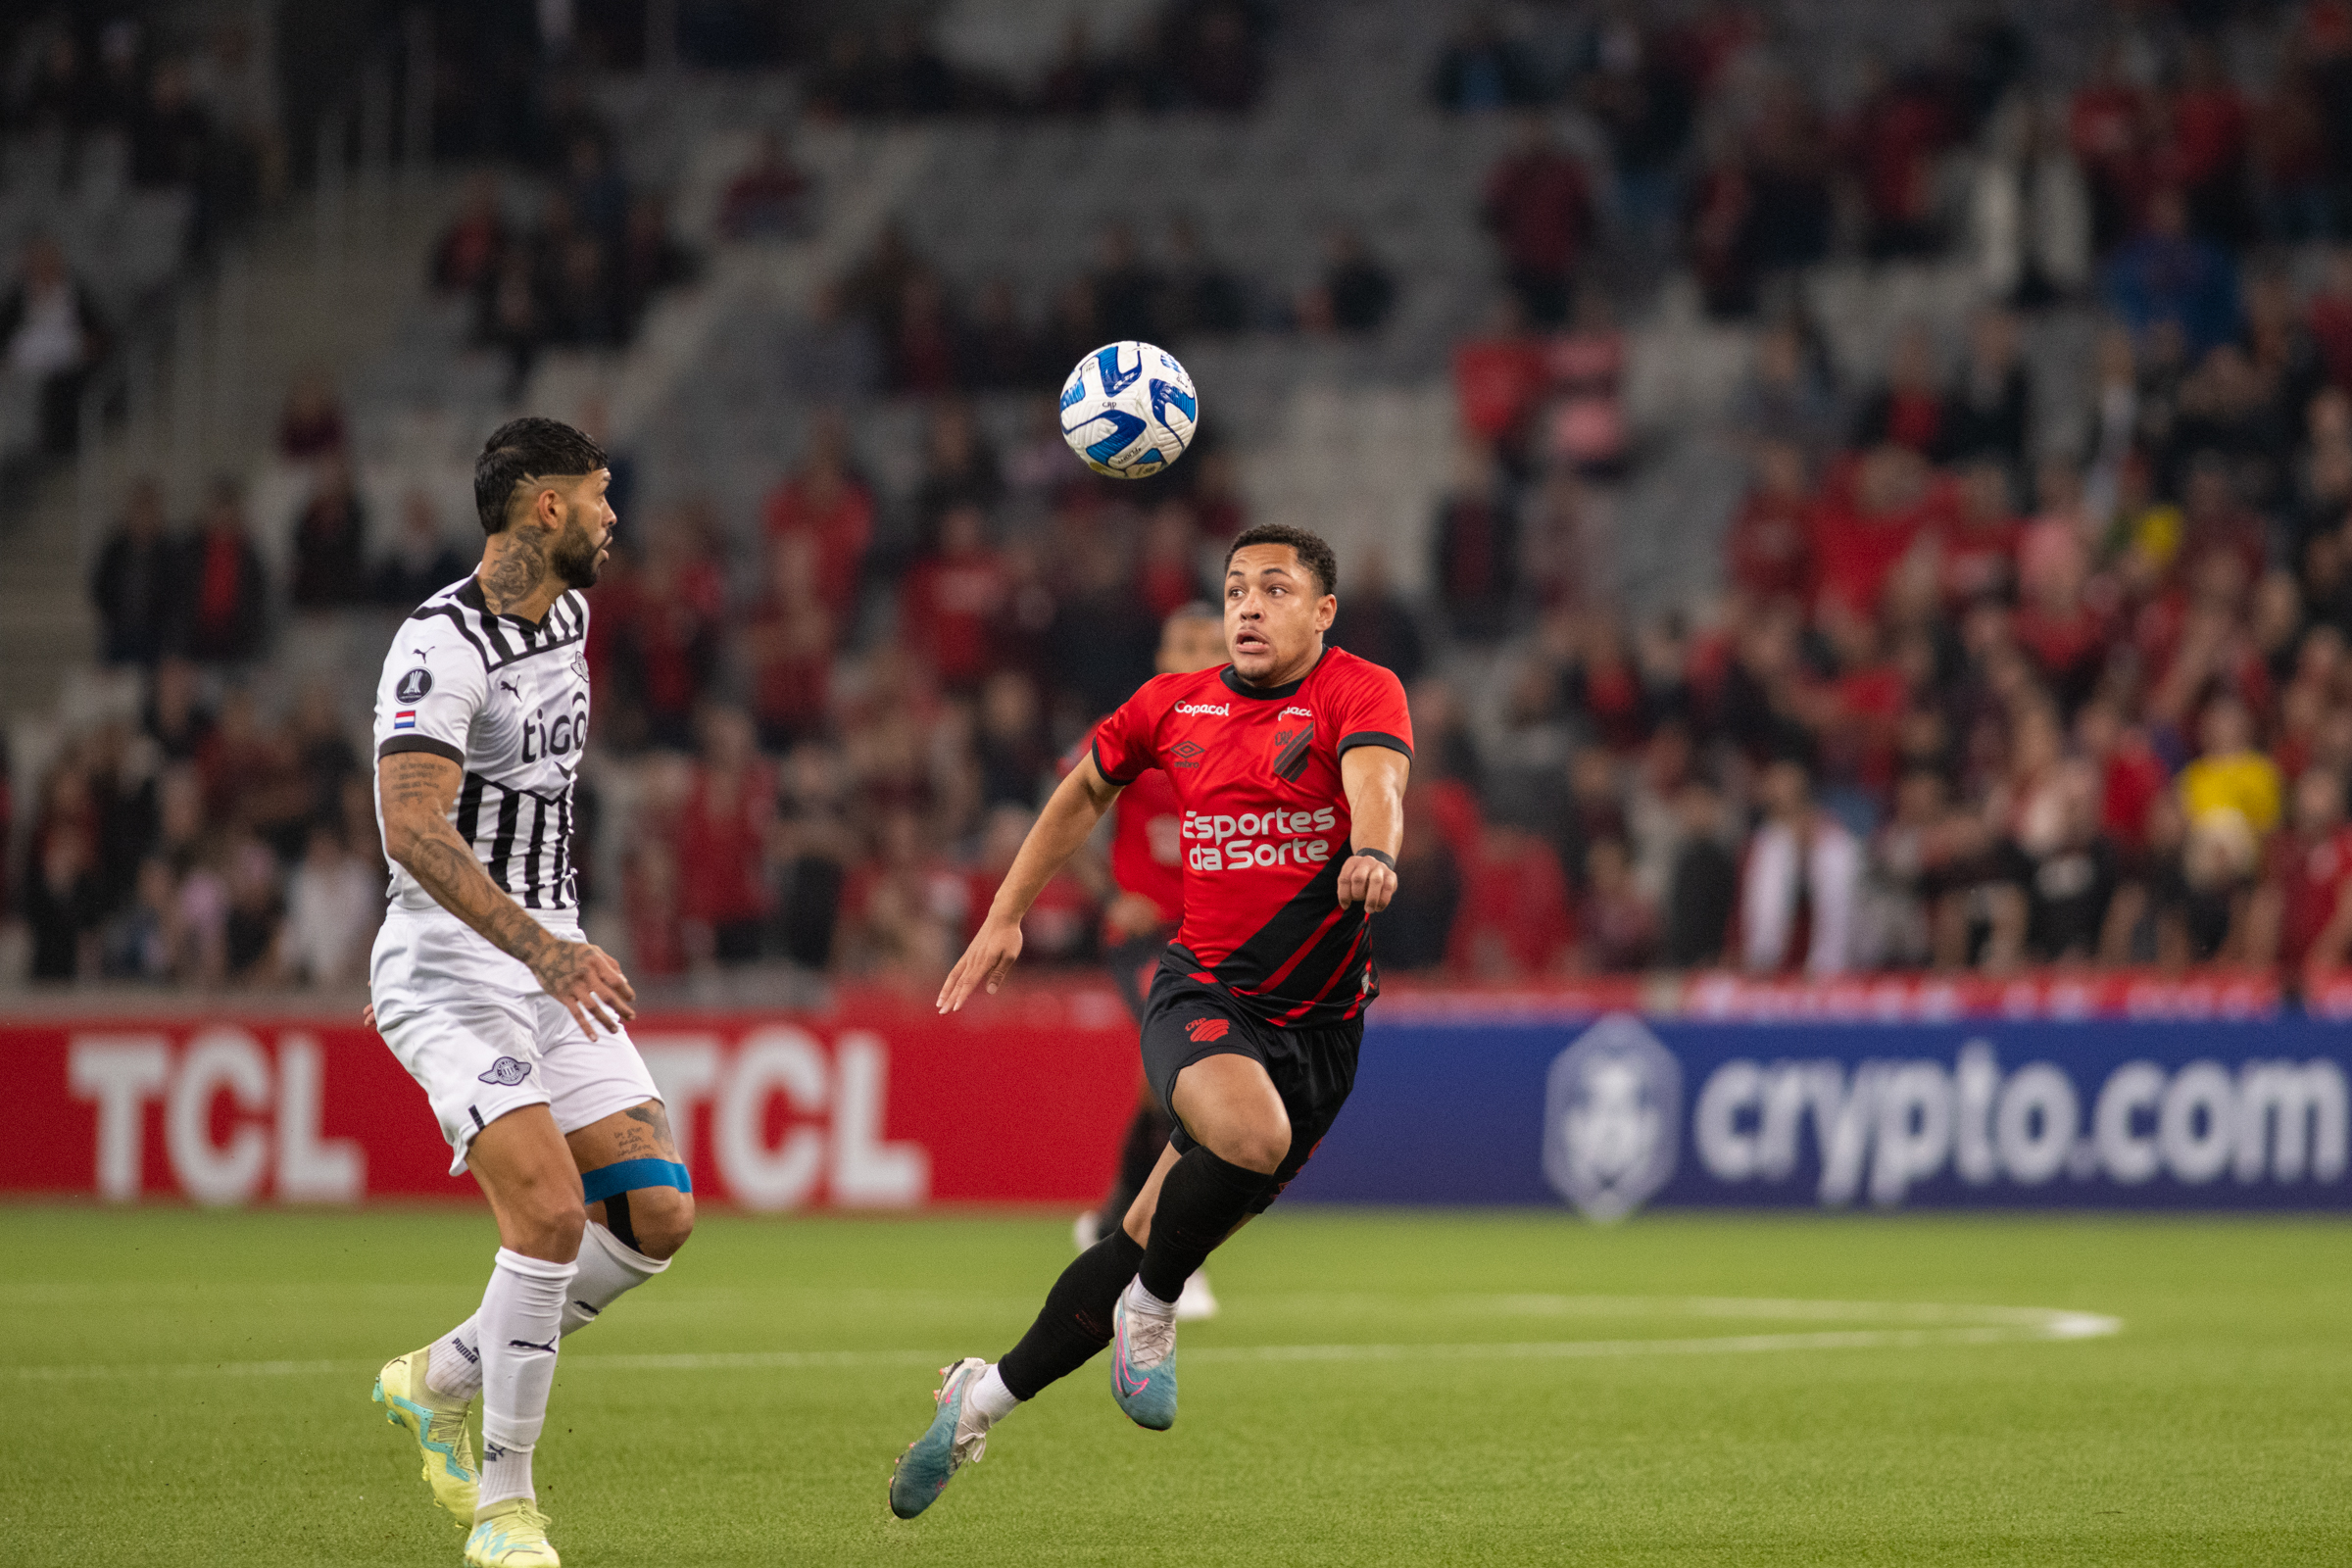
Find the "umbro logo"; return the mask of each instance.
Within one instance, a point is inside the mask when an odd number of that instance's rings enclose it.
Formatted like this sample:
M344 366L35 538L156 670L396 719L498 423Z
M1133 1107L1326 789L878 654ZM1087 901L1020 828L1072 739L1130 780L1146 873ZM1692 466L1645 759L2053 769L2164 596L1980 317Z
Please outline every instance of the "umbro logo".
M1174 766L1185 768L1195 767L1206 754L1206 749L1189 740L1183 740L1169 748L1169 757Z

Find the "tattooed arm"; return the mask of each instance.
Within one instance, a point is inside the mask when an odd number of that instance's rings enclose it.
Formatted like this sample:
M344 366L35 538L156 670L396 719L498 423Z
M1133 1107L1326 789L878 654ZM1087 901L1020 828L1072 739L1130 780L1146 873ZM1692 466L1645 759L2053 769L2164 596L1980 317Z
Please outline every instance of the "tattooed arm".
M442 906L499 949L528 965L547 993L565 1005L592 1039L598 1023L616 1032L619 1019L633 1018L633 990L613 959L590 943L566 941L552 934L496 885L446 818L464 778L459 764L437 754L414 750L383 757L378 764L386 852Z

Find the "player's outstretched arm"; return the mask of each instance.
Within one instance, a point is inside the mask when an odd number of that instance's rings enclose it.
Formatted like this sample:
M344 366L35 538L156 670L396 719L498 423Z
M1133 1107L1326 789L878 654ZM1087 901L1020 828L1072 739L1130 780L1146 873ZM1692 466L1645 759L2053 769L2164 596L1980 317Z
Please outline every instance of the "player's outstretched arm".
M1398 883L1395 865L1402 835L1402 797L1409 769L1409 758L1386 746L1358 745L1341 758L1342 779L1352 820L1350 856L1340 871L1337 900L1343 909L1360 901L1368 914L1385 909L1394 897Z
M437 902L498 948L526 964L549 995L564 1004L592 1039L599 1024L616 1033L619 1019L633 1018L633 990L614 959L590 943L565 941L551 933L495 885L446 817L464 780L460 764L436 754L414 750L385 757L378 761L386 855L407 869Z
M942 1013L957 1010L978 986L995 995L1022 950L1020 921L1045 886L1086 840L1102 815L1116 800L1122 787L1106 781L1090 754L1065 776L1024 841L980 928L944 984L936 1004Z

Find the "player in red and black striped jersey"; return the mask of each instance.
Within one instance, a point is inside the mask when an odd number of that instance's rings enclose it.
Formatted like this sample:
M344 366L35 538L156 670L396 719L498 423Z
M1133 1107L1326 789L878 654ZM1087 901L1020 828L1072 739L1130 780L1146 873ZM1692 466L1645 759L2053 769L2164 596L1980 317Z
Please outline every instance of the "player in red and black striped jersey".
M1140 1425L1162 1430L1175 1419L1174 1305L1185 1280L1234 1230L1273 1201L1330 1127L1352 1087L1365 1008L1378 993L1369 918L1393 899L1412 733L1401 686L1391 672L1323 643L1337 611L1336 563L1329 545L1305 530L1263 524L1236 537L1226 561L1224 627L1230 663L1216 669L1155 677L1097 728L1091 754L1066 777L1028 837L982 927L942 988L940 1010L955 1011L977 989L997 990L1020 953L1022 914L1126 786L1154 766L1165 769L1177 793L1185 869L1183 920L1151 986L1142 1032L1147 1082L1176 1122L1170 1144L1120 1226L1062 1272L1030 1331L998 1364L972 1356L947 1369L931 1425L900 1461L890 1489L894 1513L910 1518L928 1506L961 1464L980 1456L994 1421L1110 1344L1113 1399Z
M1184 911L1185 843L1182 834L1183 806L1167 771L1153 766L1126 786L1110 812L1109 877L1113 890L1102 922L1106 964L1119 995L1141 1026L1146 1012L1148 993ZM1078 1248L1090 1249L1121 1221L1154 1169L1174 1125L1147 1081L1122 1141L1117 1172L1104 1200L1077 1220ZM1180 607L1164 620L1155 664L1160 675L1212 669L1226 662L1222 620L1216 610L1203 602ZM1178 1303L1180 1321L1212 1317L1218 1307L1203 1274L1189 1278ZM1065 772L1093 753L1092 733L1067 758Z

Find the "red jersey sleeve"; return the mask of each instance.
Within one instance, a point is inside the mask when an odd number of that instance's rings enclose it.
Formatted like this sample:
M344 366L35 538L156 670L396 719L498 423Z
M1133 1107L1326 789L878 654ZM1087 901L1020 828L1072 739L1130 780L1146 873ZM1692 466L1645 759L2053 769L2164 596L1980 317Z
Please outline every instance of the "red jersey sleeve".
M1343 757L1357 746L1384 746L1412 758L1414 738L1403 687L1392 670L1360 661L1351 672L1354 677L1342 685L1333 708L1337 728L1336 752Z
M1142 773L1159 764L1156 752L1158 722L1165 705L1158 691L1163 681L1156 679L1146 684L1095 727L1091 749L1098 768L1107 782L1123 787L1134 782Z

